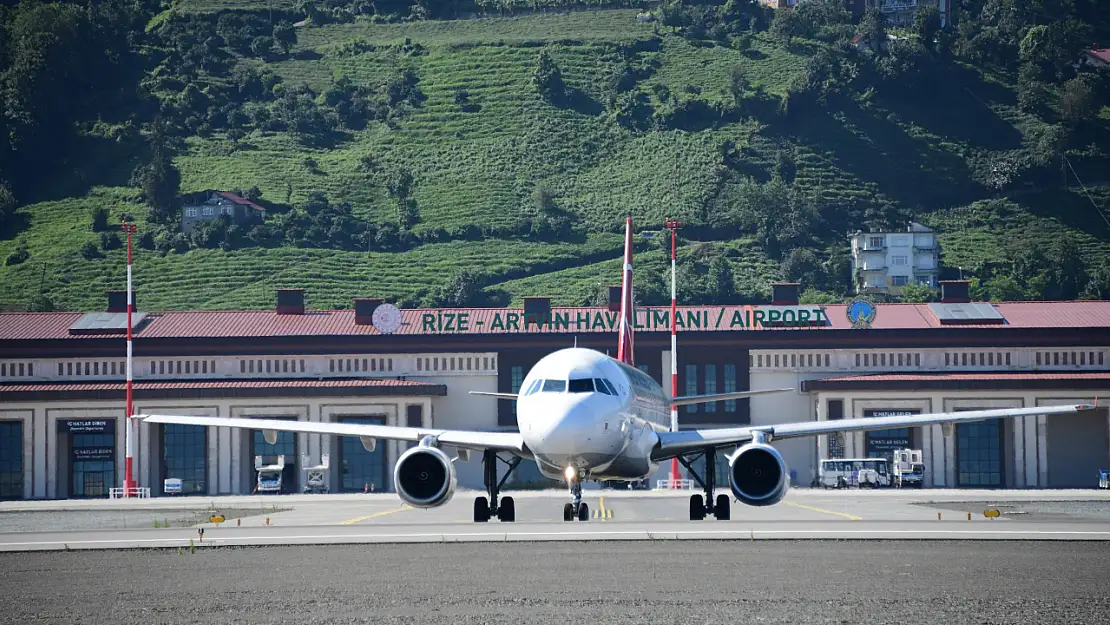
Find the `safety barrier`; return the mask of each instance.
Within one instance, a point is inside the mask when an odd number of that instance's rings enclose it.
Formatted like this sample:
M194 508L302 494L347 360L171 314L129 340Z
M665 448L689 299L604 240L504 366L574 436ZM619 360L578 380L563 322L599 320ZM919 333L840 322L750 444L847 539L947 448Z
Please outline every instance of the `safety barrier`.
M145 499L150 497L150 491L149 487L133 487L129 488L117 487L109 489L109 495L110 499L130 498L140 498Z
M657 480L656 487L658 489L692 489L695 484L694 480L688 479L668 479L664 480Z

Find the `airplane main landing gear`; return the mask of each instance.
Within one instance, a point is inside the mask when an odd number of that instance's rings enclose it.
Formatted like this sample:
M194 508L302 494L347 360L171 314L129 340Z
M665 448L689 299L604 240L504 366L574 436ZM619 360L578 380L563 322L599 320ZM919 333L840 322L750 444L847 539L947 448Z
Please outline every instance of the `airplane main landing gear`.
M703 520L707 514L713 514L717 520L730 520L730 499L727 494L718 494L714 500L714 495L716 472L716 448L706 448L703 453L706 468L704 481L698 474L687 459L682 456L678 456L678 460L690 473L693 478L704 490L704 499L702 494L691 495L689 505L690 520Z
M568 481L573 499L573 502L564 504L563 515L563 521L572 521L576 519L580 521L587 521L589 518L589 512L588 505L582 499L581 475L573 475L573 471L568 471Z
M474 503L474 522L488 522L491 517L495 517L504 522L515 522L515 502L512 496L503 497L498 503L498 495L501 488L520 462L521 457L514 457L508 461L500 458L496 452L487 449L483 452L484 480L489 498L481 496L476 497ZM499 460L509 466L504 476L499 481L497 475L497 464Z

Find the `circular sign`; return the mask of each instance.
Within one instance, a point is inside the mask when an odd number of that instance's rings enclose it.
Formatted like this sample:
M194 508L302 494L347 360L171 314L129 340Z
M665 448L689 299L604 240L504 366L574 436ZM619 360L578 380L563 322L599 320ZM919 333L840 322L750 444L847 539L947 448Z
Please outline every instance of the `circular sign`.
M984 516L988 518L997 518L1000 514L999 510L995 509L989 509L984 511Z
M386 303L382 304L375 308L372 317L372 325L384 334L390 334L397 330L401 325L402 316L400 310L394 305Z

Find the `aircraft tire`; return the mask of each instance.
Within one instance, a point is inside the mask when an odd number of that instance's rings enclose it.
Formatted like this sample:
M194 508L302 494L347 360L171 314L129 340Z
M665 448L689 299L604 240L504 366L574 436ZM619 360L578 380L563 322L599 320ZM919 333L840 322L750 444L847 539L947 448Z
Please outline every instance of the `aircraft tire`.
M572 503L568 502L564 504L563 513L563 520L567 522L574 520L574 507Z
M498 510L498 518L503 522L515 522L515 502L512 496L501 498L501 503Z
M727 494L719 494L716 498L716 502L714 512L717 520L730 520L730 500Z
M488 500L484 497L476 497L474 501L474 522L488 522L490 516L489 511Z
M705 511L702 495L698 494L690 496L690 520L695 521L704 519Z
M589 521L589 509L586 503L583 502L579 504L578 513L577 517L579 521Z

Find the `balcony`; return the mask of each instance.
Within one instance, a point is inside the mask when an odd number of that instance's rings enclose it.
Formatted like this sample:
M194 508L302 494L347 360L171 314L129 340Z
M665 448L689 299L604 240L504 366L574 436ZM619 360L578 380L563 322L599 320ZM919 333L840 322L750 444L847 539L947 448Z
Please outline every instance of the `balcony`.
M858 265L857 266L860 271L867 272L883 271L887 268L884 262L866 262Z
M892 13L916 10L918 4L917 0L895 0L880 3L880 11L883 13Z

